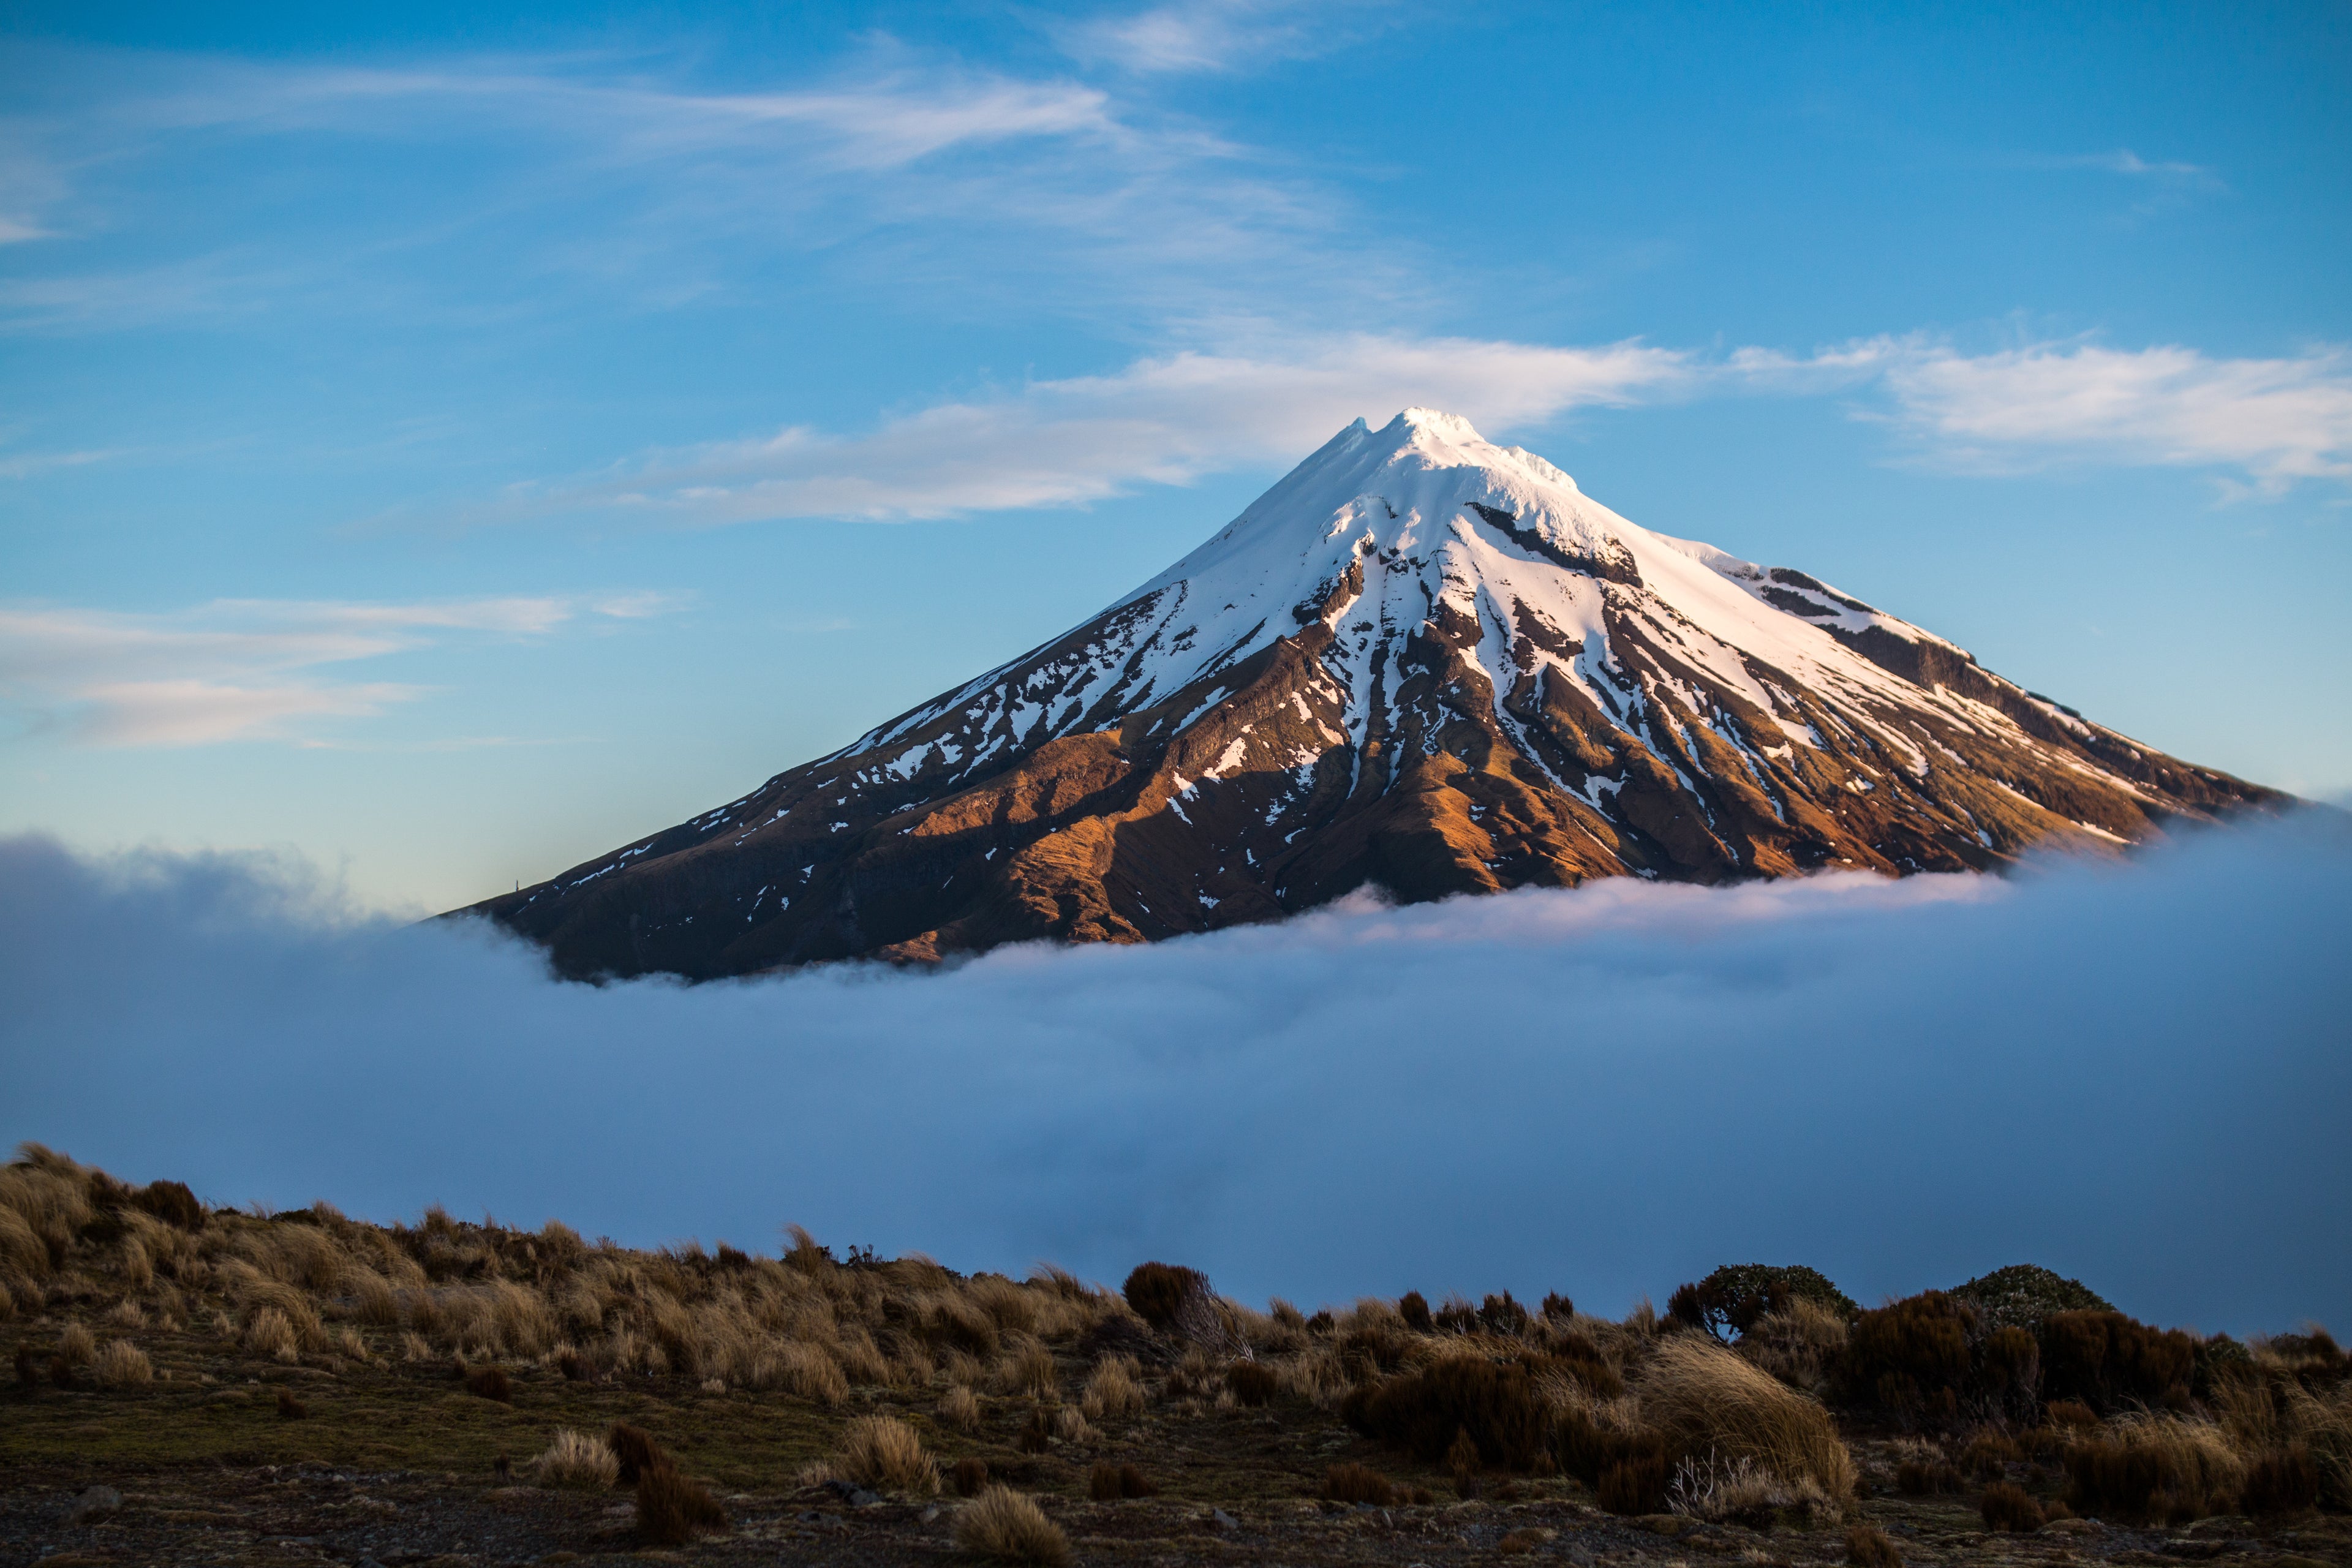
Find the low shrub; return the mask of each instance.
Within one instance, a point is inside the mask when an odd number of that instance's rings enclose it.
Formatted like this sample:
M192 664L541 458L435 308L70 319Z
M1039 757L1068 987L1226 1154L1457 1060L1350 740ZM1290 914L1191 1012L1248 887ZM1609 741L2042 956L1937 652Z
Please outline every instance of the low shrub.
M1998 1479L2005 1476L2007 1465L2022 1461L2022 1450L2015 1440L1990 1429L1983 1429L1975 1435L1961 1453L1958 1465L1970 1476L1979 1479Z
M1972 1369L1969 1340L1978 1322L1973 1308L1941 1292L1930 1291L1859 1314L1853 1323L1846 1348L1832 1371L1832 1383L1842 1404L1876 1408L1905 1425L1949 1424L1960 1415L1962 1391Z
M1093 1467L1089 1476L1089 1495L1095 1501L1105 1501L1156 1496L1157 1490L1136 1465L1100 1461Z
M1745 1336L1765 1315L1786 1310L1799 1299L1810 1300L1851 1321L1860 1309L1820 1272L1808 1267L1749 1264L1719 1267L1701 1280L1678 1287L1669 1300L1669 1317L1687 1327L1701 1329L1722 1340Z
M940 1484L936 1463L927 1452L916 1430L902 1421L889 1415L868 1415L851 1420L831 1460L835 1471L856 1484L875 1491L894 1491L926 1496L937 1494Z
M1271 1368L1254 1362L1238 1362L1228 1367L1225 1375L1226 1384L1241 1405L1255 1407L1268 1405L1281 1390L1281 1378Z
M2011 1482L2000 1481L1989 1486L1979 1499L1979 1512L1987 1530L2000 1532L2031 1533L2042 1528L2045 1519L2042 1509L2023 1489Z
M1621 1515L1646 1515L1665 1510L1670 1468L1663 1447L1649 1451L1633 1454L1612 1463L1601 1474L1596 1488L1597 1500L1603 1510Z
M2320 1471L2309 1449L2300 1444L2266 1451L2257 1457L2248 1468L2239 1504L2242 1512L2258 1518L2302 1512L2316 1506L2320 1494Z
M513 1400L513 1391L510 1378L501 1367L489 1367L471 1371L465 1375L464 1384L468 1394L499 1403L511 1405Z
M592 1434L566 1428L558 1430L548 1447L529 1463L528 1468L537 1484L551 1489L601 1490L612 1488L619 1480L620 1462L610 1446Z
M1434 1464L1446 1453L1457 1432L1467 1432L1486 1465L1500 1469L1526 1470L1547 1448L1546 1411L1525 1366L1465 1355L1450 1355L1418 1369L1352 1389L1342 1405L1341 1415L1357 1431Z
M1465 1500L1477 1495L1477 1478L1481 1467L1479 1447L1465 1427L1457 1430L1444 1455L1442 1467L1453 1480L1458 1495Z
M130 1194L130 1202L139 1209L156 1218L184 1231L194 1233L205 1229L208 1215L204 1206L185 1184L176 1181L157 1180Z
M1425 1334L1434 1332L1434 1323L1427 1300L1420 1291L1408 1291L1397 1303L1398 1314L1406 1328L1413 1332Z
M1367 1466L1354 1461L1330 1467L1326 1473L1319 1494L1324 1499L1346 1503L1388 1506L1396 1500L1397 1489L1387 1479Z
M1039 1454L1046 1452L1051 1447L1052 1429L1045 1409L1042 1406L1033 1407L1029 1420L1016 1439L1016 1447L1024 1453Z
M1069 1544L1063 1531L1047 1518L1032 1499L1003 1486L989 1487L957 1513L953 1532L955 1542L963 1551L999 1561L1034 1565L1038 1568L1060 1568L1069 1561Z
M1899 1460L1894 1472L1897 1492L1909 1498L1951 1494L1960 1490L1961 1479L1958 1470L1939 1454L1921 1453Z
M724 1528L727 1520L723 1510L701 1482L692 1479L665 1459L640 1471L635 1483L636 1527L640 1538L652 1545L682 1546L701 1531Z
M2078 1512L2129 1523L2179 1523L2232 1510L2243 1479L2242 1463L2221 1431L2209 1423L2169 1417L2127 1418L2077 1437L2068 1447L2063 1462L2068 1482L2067 1502Z
M1848 1528L1845 1538L1845 1562L1858 1568L1903 1568L1903 1559L1890 1538L1877 1527L1857 1522Z
M1491 1294L1485 1297L1477 1314L1479 1325L1489 1332L1508 1337L1524 1337L1531 1325L1532 1319L1527 1309L1514 1299L1507 1289L1498 1295Z
M278 1417L285 1420L300 1420L309 1418L309 1412L306 1405L289 1392L282 1388L278 1391L276 1400L276 1411Z
M2042 1384L2045 1399L2079 1401L2104 1414L2129 1407L2181 1408L2189 1403L2196 1357L2196 1342L2183 1331L2160 1331L2111 1310L2058 1312L2042 1322L2040 1334Z
M987 1486L989 1479L989 1468L985 1462L976 1458L967 1457L956 1461L952 1472L953 1485L959 1496L969 1498L976 1495Z
M632 1424L614 1423L606 1435L605 1445L615 1456L617 1466L616 1484L632 1486L646 1470L667 1462L667 1457L650 1434Z
M1189 1297L1209 1294L1207 1278L1195 1268L1146 1261L1129 1273L1121 1291L1129 1307L1155 1330L1166 1332L1173 1330Z
M1540 1305L1538 1315L1546 1321L1566 1327L1573 1322L1574 1306L1570 1297L1557 1292L1547 1292Z

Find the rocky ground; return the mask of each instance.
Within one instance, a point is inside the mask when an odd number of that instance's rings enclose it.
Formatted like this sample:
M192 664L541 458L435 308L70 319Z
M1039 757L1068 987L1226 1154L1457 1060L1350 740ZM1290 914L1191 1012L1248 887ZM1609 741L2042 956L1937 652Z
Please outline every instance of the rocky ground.
M350 1365L334 1373L190 1355L145 1390L17 1388L0 1395L0 1565L26 1564L451 1564L656 1561L895 1563L955 1560L955 1496L885 1498L794 1482L802 1465L824 1453L853 1411L824 1412L784 1395L593 1388L526 1373L509 1405L464 1394L437 1367ZM1302 1400L1254 1409L1160 1407L1102 1425L1093 1441L1033 1457L1017 1451L1011 1416L998 1415L971 1437L939 1429L920 1403L876 1391L856 1402L916 1421L944 1464L972 1457L1038 1500L1069 1538L1076 1563L1438 1563L1522 1557L1531 1563L1832 1563L1848 1559L1844 1526L1704 1524L1675 1515L1615 1518L1568 1480L1488 1479L1481 1498L1459 1500L1450 1479L1418 1470ZM2352 1563L2352 1521L2317 1513L2275 1523L2220 1517L2181 1530L2132 1530L2067 1519L2030 1536L1986 1533L1969 1497L1921 1500L1895 1495L1883 1445L1855 1443L1866 1477L1859 1514L1888 1534L1906 1563ZM594 1429L624 1417L650 1430L723 1500L729 1526L677 1550L639 1546L629 1493L545 1489L499 1473L501 1454L520 1467L562 1426ZM1437 1496L1431 1504L1379 1508L1319 1501L1314 1495L1328 1466L1352 1458ZM1138 1464L1161 1495L1110 1503L1087 1500L1088 1469L1100 1459ZM294 1392L306 1410L299 1420L278 1414L278 1391Z

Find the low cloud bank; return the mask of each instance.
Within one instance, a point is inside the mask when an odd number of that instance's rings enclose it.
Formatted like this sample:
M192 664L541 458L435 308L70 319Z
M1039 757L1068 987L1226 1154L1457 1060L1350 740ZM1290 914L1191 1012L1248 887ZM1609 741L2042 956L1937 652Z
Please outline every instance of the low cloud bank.
M1562 1291L1611 1313L1726 1260L1810 1261L1867 1301L2027 1259L2060 1268L2145 1317L2245 1331L2315 1318L2352 1326L2352 835L2336 814L2315 811L2278 826L2197 835L2125 866L2052 865L2011 879L1832 878L1714 891L1622 882L1388 910L1363 900L1284 925L1130 950L1006 951L940 975L835 971L742 984L568 986L544 979L532 952L476 929L363 921L309 867L246 857L78 858L40 837L0 840L0 1137L38 1139L132 1177L181 1176L215 1199L291 1206L321 1196L372 1218L413 1215L429 1202L532 1225L550 1215L640 1244L695 1235L770 1250L784 1220L845 1241L1015 1272L1042 1258L1113 1280L1146 1256L1196 1263L1234 1294L1326 1302L1376 1289Z

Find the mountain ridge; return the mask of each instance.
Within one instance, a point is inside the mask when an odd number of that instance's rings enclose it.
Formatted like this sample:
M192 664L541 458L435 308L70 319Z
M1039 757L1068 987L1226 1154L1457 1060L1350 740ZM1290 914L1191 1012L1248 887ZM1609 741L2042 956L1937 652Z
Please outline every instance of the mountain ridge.
M667 972L702 979L851 957L926 962L1024 939L1135 942L1279 917L1374 882L1408 900L1625 875L1708 882L1844 867L1886 872L1994 868L2052 839L2116 847L2159 836L2166 822L2282 804L2287 797L2148 749L1983 668L1966 650L1810 576L1641 528L1582 494L1570 476L1531 451L1489 444L1460 416L1414 407L1375 432L1360 419L1331 438L1209 540L1087 622L703 816L471 910L546 945L559 972L582 977Z

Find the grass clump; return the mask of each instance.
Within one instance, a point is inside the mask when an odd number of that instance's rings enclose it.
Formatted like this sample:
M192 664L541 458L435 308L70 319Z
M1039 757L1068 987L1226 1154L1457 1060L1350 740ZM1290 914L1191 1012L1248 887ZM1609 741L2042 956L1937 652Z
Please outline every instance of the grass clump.
M958 1495L966 1498L976 1496L987 1487L989 1480L989 1469L986 1462L971 1456L956 1460L952 1472L952 1482Z
M1855 1568L1903 1568L1903 1559L1890 1538L1877 1527L1855 1522L1846 1531L1844 1561Z
M684 1546L698 1533L725 1528L725 1511L701 1483L684 1474L666 1458L638 1474L635 1489L638 1535L650 1545Z
M1062 1568L1070 1559L1068 1539L1031 1498L1004 1486L990 1486L958 1511L952 1533L959 1549L999 1562L1034 1565L1037 1568Z
M2064 1452L2063 1466L2068 1480L2067 1502L2075 1511L2131 1523L2182 1523L2233 1510L2245 1476L2243 1462L2221 1428L2203 1420L2147 1415L2126 1417L2075 1438Z
M1811 1482L1826 1499L1841 1503L1854 1493L1856 1475L1853 1459L1826 1411L1735 1353L1692 1335L1663 1340L1643 1367L1638 1385L1641 1415L1682 1453L1719 1455L1727 1461L1748 1460L1784 1483Z
M98 1383L105 1388L119 1391L145 1386L152 1383L154 1375L150 1358L136 1345L126 1340L115 1340L109 1342L94 1360L92 1373Z
M600 1490L612 1489L620 1479L620 1463L611 1446L593 1435L568 1428L559 1430L546 1449L530 1462L528 1468L537 1484L551 1489Z
M1979 1499L1979 1511L1986 1529L1997 1532L2032 1533L2042 1529L2046 1520L2042 1508L2021 1486L2001 1480L1989 1486Z
M1088 1417L1095 1420L1137 1415L1145 1407L1147 1395L1135 1361L1127 1355L1113 1355L1098 1363L1086 1383L1080 1406Z
M1318 1494L1326 1500L1353 1504L1366 1504L1386 1507L1397 1500L1397 1489L1384 1476L1359 1462L1348 1462L1330 1467L1326 1473Z
M935 1414L942 1425L952 1430L970 1435L979 1431L982 1419L982 1411L978 1399L967 1386L951 1384L938 1402Z
M912 1426L888 1415L868 1415L851 1420L831 1461L835 1469L845 1478L873 1491L893 1491L925 1496L936 1495L941 1486L938 1468Z

